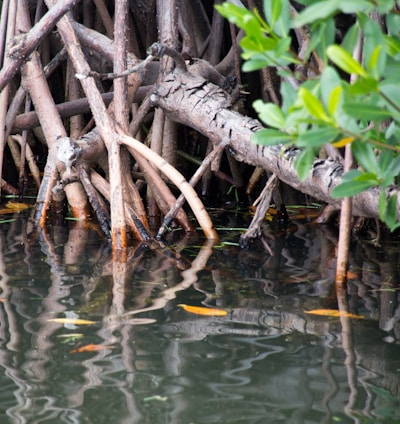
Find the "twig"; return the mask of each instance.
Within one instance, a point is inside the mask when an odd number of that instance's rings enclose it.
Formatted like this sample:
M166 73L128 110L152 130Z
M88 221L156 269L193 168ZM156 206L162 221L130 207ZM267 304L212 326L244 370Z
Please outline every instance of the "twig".
M209 155L205 157L202 163L193 175L189 182L189 183L193 188L198 183L204 172L209 166L214 159L220 154L228 143L226 141L222 141L219 145L217 145ZM174 206L164 218L162 225L159 230L156 236L156 239L159 240L163 237L164 233L175 217L177 212L182 206L186 198L181 194L176 201Z
M84 74L82 73L76 73L75 75L77 79L83 80L89 77L94 77L98 78L102 80L107 79L115 79L127 76L131 74L139 71L145 68L147 65L149 63L155 59L155 57L148 55L141 63L120 73L99 73L95 71L90 71Z
M259 203L251 223L249 227L244 234L241 235L240 240L240 246L245 248L248 247L249 241L255 238L260 236L261 232L261 225L265 217L267 211L270 205L271 200L273 192L276 187L278 183L278 179L276 175L272 174L259 197ZM267 249L271 255L272 251L271 250L268 245ZM256 202L258 203L258 198Z

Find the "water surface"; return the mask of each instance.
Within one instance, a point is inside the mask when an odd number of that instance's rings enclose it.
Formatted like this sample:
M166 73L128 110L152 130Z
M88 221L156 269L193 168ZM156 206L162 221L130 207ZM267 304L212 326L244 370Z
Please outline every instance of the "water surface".
M0 224L0 286L1 290L0 321L0 423L373 423L400 423L400 337L398 293L398 245L391 244L380 247L366 240L352 245L350 282L344 296L338 300L333 282L336 235L326 228L318 228L303 222L277 232L266 222L265 235L274 253L271 257L257 241L246 252L235 246L241 231L220 232L222 243L216 246L197 237L176 240L170 248L139 245L131 249L127 263L113 263L109 245L95 231L82 228L80 223L54 228L48 233L36 233L25 218L17 215L12 222ZM227 310L227 315L219 317L192 314L183 309L182 304ZM309 315L307 310L346 308L355 318ZM54 318L84 319L95 322L89 326L52 322ZM225 215L224 225L237 226L242 224L235 215Z

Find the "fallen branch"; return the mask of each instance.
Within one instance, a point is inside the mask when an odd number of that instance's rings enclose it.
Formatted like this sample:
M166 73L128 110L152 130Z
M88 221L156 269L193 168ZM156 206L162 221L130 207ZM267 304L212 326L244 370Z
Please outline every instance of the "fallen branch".
M292 187L319 200L327 203L339 209L341 201L337 199L332 199L330 194L334 187L340 183L343 172L342 161L337 158L319 159L315 161L312 170L305 180L300 181L293 166L294 160L299 150L287 148L281 145L266 147L256 145L251 142L251 138L254 132L262 128L262 124L257 120L244 116L232 109L232 102L228 93L197 75L193 75L188 72L173 72L166 76L164 80L157 85L151 97L152 106L161 107L168 116L176 121L193 128L207 137L215 143L219 143L222 139L228 141L230 153L239 161L260 167L275 174L279 179ZM379 217L378 210L379 189L375 188L364 192L353 198L353 215L374 218Z

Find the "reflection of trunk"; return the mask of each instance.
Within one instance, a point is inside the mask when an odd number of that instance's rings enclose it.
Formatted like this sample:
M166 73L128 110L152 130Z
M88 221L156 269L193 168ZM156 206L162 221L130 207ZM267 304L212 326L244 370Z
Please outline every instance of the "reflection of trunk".
M174 339L174 335L179 334L179 339L181 344L207 339L211 336L220 336L226 334L234 334L247 337L273 337L292 334L301 334L323 339L318 343L326 344L326 349L331 352L340 345L348 343L347 336L344 335L340 320L303 314L301 311L293 312L286 310L275 311L271 302L268 309L268 302L260 302L252 307L247 304L243 307L234 308L228 317L214 318L191 317L186 317L182 320L176 319L162 325L162 333ZM380 375L379 380L379 385L389 391L394 396L399 396L398 376L395 369L385 369L385 362L382 358L388 355L385 344L379 343L371 343L371 328L366 326L357 328L357 335L351 346L351 353L356 359L356 364L346 357L347 371L352 385L361 378L354 375L360 367L370 370ZM396 352L394 347L392 353ZM307 302L302 305L304 307Z
M324 319L314 318L308 315L283 311L275 312L272 307L270 311L265 309L266 305L264 304L257 308L252 308L247 305L243 308L234 308L230 313L228 318L213 318L213 325L210 325L210 318L204 318L196 317L193 319L187 319L183 321L175 321L163 325L163 330L166 334L170 331L179 332L181 340L201 340L210 335L223 334L227 332L252 336L270 335L300 333L312 335L333 334L341 338L340 320L330 321ZM231 327L233 324L241 324L236 328Z
M244 116L233 110L229 95L223 90L208 82L201 77L176 71L167 76L163 82L159 84L151 98L154 105L162 108L168 116L177 121L194 128L211 139L215 144L225 139L229 144L229 149L236 159L265 169L275 174L279 179L298 190L322 201L330 203L339 208L341 202L330 198L330 192L340 181L343 170L342 163L337 160L317 160L310 175L303 181L299 180L293 166L296 150L285 150L280 146L267 147L263 148L252 143L251 138L252 134L261 127L261 123L256 120ZM353 199L354 215L370 217L378 217L378 200L379 192L375 190L369 190Z

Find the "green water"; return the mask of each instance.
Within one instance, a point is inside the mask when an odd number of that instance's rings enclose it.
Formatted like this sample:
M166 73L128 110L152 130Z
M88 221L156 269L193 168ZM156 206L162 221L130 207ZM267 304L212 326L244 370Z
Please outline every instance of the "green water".
M257 242L246 252L230 244L213 246L196 237L176 242L171 250L138 245L130 251L127 264L113 264L109 246L94 231L88 232L77 224L69 231L62 227L53 229L50 234L36 234L25 220L18 218L1 226L0 261L0 419L1 423L372 423L400 423L400 337L398 291L398 246L394 244L380 248L366 242L352 245L351 265L355 275L349 283L345 302L350 312L363 318L340 318L311 315L304 312L316 309L338 309L333 280L334 272L334 236L325 229L300 224L268 240L274 253L272 258ZM180 304L219 308L228 311L226 316L217 317L190 314ZM78 325L48 321L65 317L94 321L92 325ZM221 241L238 242L239 231L221 232ZM87 345L101 346L101 350L78 352Z

